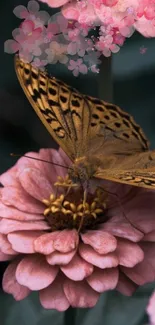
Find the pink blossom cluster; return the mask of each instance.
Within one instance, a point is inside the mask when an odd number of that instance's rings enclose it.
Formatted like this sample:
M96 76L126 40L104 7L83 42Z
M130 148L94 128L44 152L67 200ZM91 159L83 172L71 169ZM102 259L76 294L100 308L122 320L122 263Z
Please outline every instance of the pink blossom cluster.
M112 53L117 53L124 43L126 38L131 36L136 29L147 37L151 37L155 36L155 0L147 1L132 0L128 1L116 0L83 0L79 1L55 0L50 0L42 1L53 7L63 6L61 12L50 17L46 11L39 11L40 7L37 1L31 0L28 4L27 8L22 5L17 6L13 11L16 16L23 20L19 27L13 30L12 34L13 38L5 42L4 50L8 53L19 53L20 57L42 69L48 64L54 64L58 62L65 65L77 77L79 73L86 74L90 71L97 74L99 70L98 66L101 62L100 58L102 54L108 58Z

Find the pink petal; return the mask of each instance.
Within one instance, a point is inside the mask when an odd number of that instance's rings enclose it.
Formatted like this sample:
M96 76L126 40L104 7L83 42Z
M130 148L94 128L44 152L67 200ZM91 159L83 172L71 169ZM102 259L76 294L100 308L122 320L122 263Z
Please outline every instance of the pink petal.
M74 250L68 253L61 253L56 251L52 253L51 254L46 256L46 258L47 262L51 265L65 265L69 263L72 259L76 252L76 250Z
M63 166L68 167L71 163L64 153L62 155L62 150L60 151L59 149L59 151L52 149L41 149L39 153L40 154L40 158L50 162L52 163L59 164ZM62 167L59 167L55 165L51 165L46 163L42 163L42 167L46 176L53 185L57 180L57 176L65 177L67 169ZM52 173L51 170L51 166L52 168Z
M133 242L127 240L119 239L118 241L117 250L116 250L119 261L119 264L128 267L132 267L141 262L144 258L144 253L140 247L140 246L135 243L131 243Z
M11 54L13 54L20 50L21 47L20 44L13 40L10 39L4 42L4 52Z
M62 8L62 13L65 18L71 20L69 19L74 20L78 20L78 19L80 15L80 11L76 8L77 7L73 5L75 4L71 5L69 3L69 6L67 5Z
M44 257L36 254L36 255L29 256L22 259L22 260L18 265L16 272L16 278L19 283L26 286L31 290L40 290L49 286L54 280L58 272L58 268L54 266L50 266L46 261Z
M91 288L85 281L75 282L68 279L66 279L64 283L64 291L67 298L72 307L81 308L90 308L95 306L97 302L99 297L99 293L98 293Z
M0 262L11 260L14 258L14 255L4 254L4 253L0 251Z
M34 245L35 251L42 254L48 255L54 252L55 250L54 246L53 245L54 241L57 236L59 232L60 231L54 231L56 232L48 233L47 233L41 236L35 240Z
M121 267L121 268L126 275L134 282L139 285L142 285L146 283L155 281L155 261L154 257L155 251L155 243L147 243L143 242L142 244L141 242L141 248L143 249L144 253L144 257L143 261L132 268Z
M4 173L0 175L0 182L5 186L12 186L16 187L16 184L18 187L19 183L19 182L16 175L17 173L17 166L15 165Z
M62 6L68 2L70 0L39 0L42 2L46 3L51 7L56 8Z
M39 153L35 152L29 152L24 155L26 156L23 156L18 160L16 165L18 169L18 172L21 173L24 169L29 168L38 168L40 170L42 167L42 162L38 160L36 160L40 158ZM35 159L30 159L33 158Z
M142 241L146 241L155 242L155 230L154 230L150 232L143 237Z
M2 219L0 222L0 232L3 234L9 234L10 232L26 230L46 230L50 229L46 222L42 221L26 222L17 221L9 219Z
M150 320L151 324L149 325L154 325L155 323L155 292L154 292L151 297L149 301L149 303L147 307L147 312L150 318Z
M33 14L37 14L40 8L40 6L38 2L36 1L32 1L34 0L30 1L29 0L27 7L29 12Z
M130 201L132 202L127 202L125 206L125 210L126 208L128 212L128 217L134 225L144 233L146 234L155 229L154 207L155 194L154 191L151 191L146 189L142 189L138 191L136 196Z
M28 14L27 9L25 6L21 5L20 5L16 7L15 7L13 11L13 12L17 17L22 19L26 18Z
M55 250L59 251L63 253L66 253L71 251L77 248L79 241L79 237L77 232L74 228L73 230L64 230L59 232L55 240L53 245L55 249Z
M42 306L47 309L55 309L59 311L63 311L67 310L70 304L69 303L64 293L63 288L63 277L58 276L50 286L44 289L39 292L40 301Z
M41 201L45 198L49 198L50 194L53 192L53 188L49 182L42 174L40 170L33 168L26 168L28 169L24 169L24 171L19 174L19 179L23 188L24 188L26 192L36 199Z
M29 254L30 253L34 253L35 251L34 247L34 243L35 239L39 237L39 236L43 234L43 232L41 231L17 231L19 232L9 233L7 237L13 248L16 252L25 253Z
M90 264L85 261L77 255L76 254L69 264L64 266L60 267L62 271L66 276L72 280L76 281L80 281L87 277L91 274L92 274L93 270L93 265Z
M81 244L79 246L79 253L83 259L87 261L87 262L96 266L102 269L107 268L115 267L118 266L118 259L115 253L110 253L106 255L101 255L94 251L89 245Z
M116 249L117 245L117 241L114 236L106 232L98 230L94 230L92 231L88 231L84 234L81 235L82 241L86 244L88 244L94 248L94 250L100 254L106 254L112 252Z
M16 255L17 253L12 249L11 245L8 240L6 235L0 234L0 251L5 254L8 255Z
M91 275L86 279L89 285L96 291L100 293L105 292L103 291L111 290L115 289L116 286L118 281L118 274L119 276L118 270L117 268L107 269L103 270L96 268L95 269L92 275Z
M18 209L10 207L9 205L9 207L0 202L0 214L2 218L13 219L11 220L25 221L29 221L44 220L44 215L42 214L32 214L18 210Z
M116 288L121 294L128 296L132 296L132 295L135 291L137 289L137 285L134 283L129 279L121 272L119 274L119 278Z
M14 261L8 266L4 273L3 278L2 287L3 285L3 290L8 293L13 295L14 299L18 301L23 299L27 297L29 295L30 291L27 287L20 285L17 281L15 277L16 268L17 268L19 261Z
M132 227L130 223L127 223L127 221L124 221L124 218L117 217L113 217L110 221L106 222L102 227L103 230L108 232L115 236L128 239L134 242L138 242L142 239L143 235L144 234L133 227Z
M22 188L6 187L7 188L2 188L0 192L1 194L1 202L7 205L12 206L22 211L32 213L43 213L44 209L44 205L39 202L28 194Z
M26 20L22 22L20 26L24 32L24 34L28 34L32 32L33 31L35 26L33 22L34 21L28 20Z

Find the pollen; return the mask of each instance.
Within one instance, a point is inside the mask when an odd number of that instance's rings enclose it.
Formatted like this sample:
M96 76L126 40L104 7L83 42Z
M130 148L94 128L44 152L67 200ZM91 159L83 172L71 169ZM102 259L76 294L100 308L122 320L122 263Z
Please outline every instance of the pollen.
M107 219L105 216L106 206L106 202L105 193L98 190L93 194L87 193L87 199L84 203L84 193L83 189L76 189L71 186L68 192L64 194L56 195L52 193L49 198L44 199L43 202L46 207L44 211L44 215L46 220L50 226L52 231L66 229L80 229L80 231L84 231L86 229L91 229L95 227L100 223ZM57 182L55 184L56 188L61 182L62 186L61 191L65 190L63 185L66 182L71 185L69 177L63 179L59 177Z

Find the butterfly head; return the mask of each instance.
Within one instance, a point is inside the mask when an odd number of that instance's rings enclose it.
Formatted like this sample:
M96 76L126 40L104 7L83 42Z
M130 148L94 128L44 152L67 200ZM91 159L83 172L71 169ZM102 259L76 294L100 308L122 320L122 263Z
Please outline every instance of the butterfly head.
M88 161L87 157L80 157L82 158L77 158L74 163L71 167L69 171L69 176L74 184L78 184L80 187L80 185L85 186L83 185L88 183L88 182L93 176L95 172L93 165Z

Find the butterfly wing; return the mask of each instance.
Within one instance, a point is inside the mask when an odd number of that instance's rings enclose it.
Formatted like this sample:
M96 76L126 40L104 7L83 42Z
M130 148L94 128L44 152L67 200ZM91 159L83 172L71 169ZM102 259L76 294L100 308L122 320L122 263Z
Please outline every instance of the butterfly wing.
M20 83L28 99L46 128L61 147L72 160L87 154L88 155L98 154L102 149L102 154L107 155L118 153L131 154L135 152L148 150L148 142L141 128L136 124L131 116L123 111L117 106L89 96L84 96L74 89L62 82L54 78L50 77L46 73L39 70L28 63L25 63L16 56L15 63L16 72Z
M121 156L114 156L108 157L107 164L107 168L105 168L106 164L106 159L105 159L103 168L102 165L103 165L102 160L99 167L95 175L95 177L109 180L121 183L137 186L143 187L151 189L155 189L155 150L153 151L149 151L135 154L131 156L127 156L122 158Z
M17 55L15 58L15 67L18 79L27 97L35 111L49 132L55 140L71 159L74 161L77 156L82 156L86 149L86 138L88 133L88 129L90 124L91 112L83 96L79 92L62 82L49 76L45 73L20 59Z

